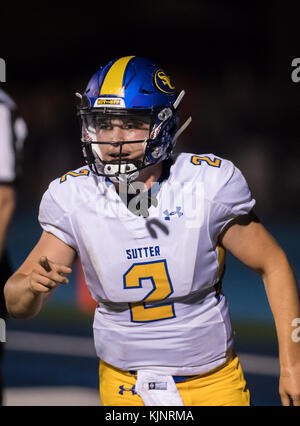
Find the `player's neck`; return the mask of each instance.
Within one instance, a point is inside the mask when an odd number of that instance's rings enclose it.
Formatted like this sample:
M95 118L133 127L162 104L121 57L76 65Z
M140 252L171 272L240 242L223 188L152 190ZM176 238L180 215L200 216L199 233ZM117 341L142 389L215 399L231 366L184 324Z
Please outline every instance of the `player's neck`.
M162 174L162 170L163 168L162 163L158 163L157 165L154 165L147 168L141 170L139 176L137 180L144 183L146 187L147 190L151 188L151 186L153 183L158 181Z
M146 190L150 189L152 184L158 181L162 174L163 167L161 162L157 164L141 170L138 177L135 181L136 182L142 182L145 186L145 190ZM117 191L119 191L119 185L118 183L114 183L115 186Z

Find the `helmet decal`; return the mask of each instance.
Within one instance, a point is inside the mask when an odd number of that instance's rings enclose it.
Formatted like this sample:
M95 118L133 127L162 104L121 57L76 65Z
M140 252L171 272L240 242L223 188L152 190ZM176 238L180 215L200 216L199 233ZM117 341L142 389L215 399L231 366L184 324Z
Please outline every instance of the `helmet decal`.
M159 69L155 72L154 77L154 83L156 88L164 93L169 94L174 94L176 90L174 85L171 82L171 81L170 77L166 75L166 73L161 69Z

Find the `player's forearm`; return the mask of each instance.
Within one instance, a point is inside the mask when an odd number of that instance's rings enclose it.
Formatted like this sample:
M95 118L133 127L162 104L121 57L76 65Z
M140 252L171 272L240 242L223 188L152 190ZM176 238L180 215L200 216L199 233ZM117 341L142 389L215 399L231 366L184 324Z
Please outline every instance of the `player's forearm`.
M29 276L21 273L15 273L6 283L4 289L5 300L7 309L10 315L17 318L29 318L33 317L39 313L43 305L45 299L45 295L41 293L37 294L33 293L31 289L29 288L28 283Z
M295 276L284 254L283 254L276 260L277 266L268 271L263 274L263 279L269 303L274 317L279 345L279 354L281 369L281 374L285 369L288 370L300 361L300 342L296 342L293 338L293 332L295 328L292 324L293 319L300 317L299 298L297 283Z

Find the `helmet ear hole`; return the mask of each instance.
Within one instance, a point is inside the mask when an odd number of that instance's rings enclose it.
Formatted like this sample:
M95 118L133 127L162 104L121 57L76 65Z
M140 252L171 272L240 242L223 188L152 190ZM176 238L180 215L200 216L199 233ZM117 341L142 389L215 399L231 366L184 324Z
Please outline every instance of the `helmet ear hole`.
M169 108L165 108L159 112L158 115L159 121L160 119L163 123L165 121L173 115L172 110Z

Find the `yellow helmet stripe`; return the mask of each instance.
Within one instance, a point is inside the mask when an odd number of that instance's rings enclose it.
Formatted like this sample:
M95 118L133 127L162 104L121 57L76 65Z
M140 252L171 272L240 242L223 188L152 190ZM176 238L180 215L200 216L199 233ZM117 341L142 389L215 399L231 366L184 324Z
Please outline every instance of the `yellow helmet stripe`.
M119 59L112 65L104 79L103 83L101 88L100 95L116 95L122 97L124 97L123 79L124 73L128 63L134 56L127 56Z

